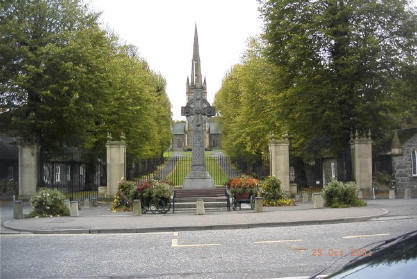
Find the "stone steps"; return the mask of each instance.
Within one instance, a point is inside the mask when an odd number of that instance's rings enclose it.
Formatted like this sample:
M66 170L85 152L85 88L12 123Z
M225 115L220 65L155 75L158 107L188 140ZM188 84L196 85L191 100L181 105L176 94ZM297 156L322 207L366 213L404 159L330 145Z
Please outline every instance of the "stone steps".
M202 199L205 203L212 202L226 202L226 196L221 196L223 197L188 197L178 198L176 199L176 203L185 202L191 202L195 203L198 200Z
M217 208L222 207L226 208L227 207L227 203L225 201L223 202L204 202L204 206L206 209L209 208ZM196 203L194 202L181 202L177 203L176 201L175 206L175 210L177 210L179 208L196 208Z

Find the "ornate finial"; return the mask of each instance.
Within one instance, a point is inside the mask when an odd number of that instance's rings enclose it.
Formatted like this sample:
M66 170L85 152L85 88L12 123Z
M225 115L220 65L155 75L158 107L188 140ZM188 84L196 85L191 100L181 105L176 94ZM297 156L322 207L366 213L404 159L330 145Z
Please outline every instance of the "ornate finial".
M110 132L108 132L107 135L107 141L111 141L112 139L112 137Z
M372 130L368 129L368 139L371 139L371 131Z
M359 133L357 129L355 131L355 138L358 139L359 137Z
M126 137L125 138L125 133L123 132L121 132L120 139L121 141L125 141Z

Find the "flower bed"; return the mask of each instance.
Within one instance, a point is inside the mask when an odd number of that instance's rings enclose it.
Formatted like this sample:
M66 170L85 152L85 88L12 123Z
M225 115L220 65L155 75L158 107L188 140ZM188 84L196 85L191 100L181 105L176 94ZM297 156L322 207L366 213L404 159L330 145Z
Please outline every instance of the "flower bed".
M258 192L259 185L259 181L256 179L244 176L241 177L233 178L228 181L226 185L228 190L231 194L232 195L236 197L243 196L247 196L255 194Z
M151 180L138 183L123 180L120 182L118 191L114 198L112 209L112 211L131 211L132 209L133 200L137 199L141 200L142 206L144 208L148 208L155 207L157 208L164 207L171 204L171 198L173 191L173 187L166 182L155 180Z

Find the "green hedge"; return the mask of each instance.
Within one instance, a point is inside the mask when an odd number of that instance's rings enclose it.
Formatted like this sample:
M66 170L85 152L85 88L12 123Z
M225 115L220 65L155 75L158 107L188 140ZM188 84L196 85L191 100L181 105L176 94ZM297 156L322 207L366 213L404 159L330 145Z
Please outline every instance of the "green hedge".
M325 205L328 207L335 207L333 208L341 207L360 206L364 206L367 204L363 201L357 198L357 194L358 188L355 182L349 182L345 183L335 180L330 181L323 189L323 193L325 201Z

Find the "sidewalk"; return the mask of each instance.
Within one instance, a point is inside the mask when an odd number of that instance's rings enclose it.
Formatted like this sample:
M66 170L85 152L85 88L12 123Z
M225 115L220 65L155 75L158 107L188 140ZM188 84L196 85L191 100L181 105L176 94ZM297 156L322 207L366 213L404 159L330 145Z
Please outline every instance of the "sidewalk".
M259 227L286 226L291 226L362 221L388 214L388 210L380 207L369 206L365 207L332 209L333 208L312 209L312 203L302 204L292 207L274 207L264 208L264 212L256 213L249 209L243 209L239 211L219 211L209 212L205 215L195 215L191 213L180 213L161 215L147 214L140 216L132 216L132 212L114 213L109 211L110 204L102 204L97 207L81 209L79 217L30 218L19 220L12 219L12 211L9 205L2 205L2 230L4 234L7 229L23 232L50 234L55 233L75 234L88 233L138 233L172 231L201 230L228 229L239 229ZM30 207L25 206L25 213L30 212Z

